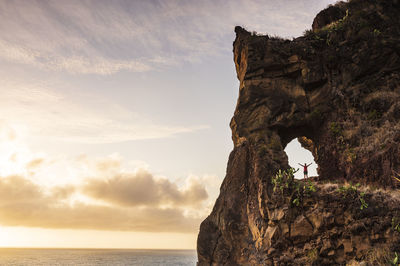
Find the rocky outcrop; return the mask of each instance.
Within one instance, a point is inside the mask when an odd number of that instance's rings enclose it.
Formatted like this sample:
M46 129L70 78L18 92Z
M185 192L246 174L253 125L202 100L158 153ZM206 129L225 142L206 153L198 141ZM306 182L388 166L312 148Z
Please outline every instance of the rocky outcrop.
M229 158L226 176L221 187L220 194L210 215L201 225L198 240L198 255L199 265L274 265L341 264L352 261L376 261L393 255L400 247L398 232L390 221L397 221L399 201L394 190L398 185L392 177L394 172L400 172L400 26L398 18L400 11L400 2L396 0L352 0L329 8L319 13L313 23L313 30L292 41L266 36L255 36L240 27L235 27L236 35L233 49L237 75L240 82L239 97L231 125L234 148ZM319 180L314 182L315 192L304 193L305 186L290 180L293 187L280 193L274 190L272 179L278 171L289 168L285 147L293 138L298 138L304 147L311 151L318 165ZM337 191L342 185L335 186L322 183L335 181L359 183L363 184L367 207L360 209L360 189L349 196ZM294 193L300 186L302 199L294 203ZM382 188L388 191L372 191L372 188ZM373 254L374 249L382 252Z

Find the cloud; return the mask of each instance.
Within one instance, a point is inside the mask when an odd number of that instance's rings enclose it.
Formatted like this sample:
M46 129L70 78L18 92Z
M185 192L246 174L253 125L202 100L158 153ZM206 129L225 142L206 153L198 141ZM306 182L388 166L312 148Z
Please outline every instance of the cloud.
M112 203L117 205L130 207L135 206L155 206L159 205L180 206L198 206L209 197L204 186L195 180L192 180L190 184L184 189L179 189L177 185L166 179L155 179L149 171L140 170L133 174L119 174L105 180L93 179L88 180L86 184L83 188L83 193L93 198Z
M207 210L203 207L209 206L209 199L205 184L202 179L191 176L183 180L179 179L174 181L165 177L156 176L148 170L138 168L130 162L126 162L120 155L116 154L101 158L93 158L86 155L71 158L63 157L52 158L44 154L36 155L24 149L16 149L13 157L0 155L0 213L0 225L7 226L19 226L48 228L85 229L120 231L167 232L195 233ZM21 146L17 137L12 143Z
M151 66L138 60L118 60L106 58L99 56L85 57L79 54L68 57L54 53L47 53L38 49L34 49L13 44L2 41L0 41L0 57L7 60L25 64L29 64L45 70L61 70L76 74L92 74L109 75L123 70L135 72L143 72L151 70Z
M96 167L97 171L101 172L105 172L111 170L119 169L121 166L121 158L118 158L120 157L116 155L110 157L101 159L96 162Z
M22 177L17 175L13 175L6 178L0 178L0 201L2 206L6 206L12 204L19 204L22 202L38 202L43 199L41 191L39 186L34 185L33 183L26 179Z
M4 125L24 125L30 130L29 135L34 136L39 136L48 140L58 140L72 142L96 144L101 143L110 143L136 140L165 138L184 133L189 133L208 128L208 125L165 125L160 122L156 123L144 115L136 113L97 95L86 95L83 91L71 96L57 91L51 87L59 84L46 84L42 82L35 82L15 81L4 79L2 85L6 88L0 99L0 111L4 114L14 114L10 116L4 116L0 126L0 135L9 138L15 137L13 132L10 128L6 129Z
M16 136L15 130L6 123L5 121L1 120L0 121L0 142L7 142L15 140Z
M110 184L111 188L104 184L94 183L91 187L85 187L83 191L98 197L103 200L108 200L115 204L111 206L90 204L77 201L72 204L68 199L82 189L76 186L54 187L48 190L21 176L14 175L0 178L0 224L6 226L17 226L51 228L88 229L109 230L159 232L195 232L200 222L202 217L189 217L184 215L184 209L173 207L166 208L158 206L165 200L169 201L171 196L176 203L181 200L183 204L203 200L206 194L203 190L200 195L201 199L193 199L200 194L188 197L174 188L169 188L173 193L177 193L176 198L170 195L166 198L158 199L159 193L155 198L147 195L153 191L140 191L140 194L132 195L126 193L131 192L138 192L138 189L129 191L129 188L124 191L119 185ZM138 180L135 184L141 186L142 189L151 189L155 180ZM97 193L99 188L107 192L103 197ZM175 187L175 185L167 181L163 181L166 186ZM124 194L120 197L114 194L117 190ZM138 203L142 203L140 208L135 208Z
M33 169L40 167L40 165L42 165L44 161L44 159L42 158L38 158L31 160L26 166L26 167L28 170Z
M245 0L223 1L219 0L191 1L107 1L103 0L91 1L20 1L0 1L0 14L2 18L0 44L0 58L13 62L31 65L47 70L58 70L72 73L108 75L121 71L143 72L186 62L197 62L207 57L230 54L234 25L243 25L253 30L286 36L297 36L310 26L315 13L333 1L308 0L304 1L274 1ZM223 9L224 16L220 16Z

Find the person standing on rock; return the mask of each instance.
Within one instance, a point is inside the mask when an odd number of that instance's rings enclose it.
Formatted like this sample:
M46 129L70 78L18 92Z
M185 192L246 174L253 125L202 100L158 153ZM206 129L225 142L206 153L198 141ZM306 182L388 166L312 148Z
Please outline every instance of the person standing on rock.
M299 165L303 167L304 169L304 179L307 180L308 176L308 167L309 166L313 163L311 163L307 165L305 162L304 165L303 165L299 163Z

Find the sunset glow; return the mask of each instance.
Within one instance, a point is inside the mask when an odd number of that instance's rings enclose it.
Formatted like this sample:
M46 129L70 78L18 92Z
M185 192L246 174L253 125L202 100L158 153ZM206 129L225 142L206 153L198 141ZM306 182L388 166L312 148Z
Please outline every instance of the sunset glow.
M232 45L235 25L244 25L252 30L290 38L301 35L311 22L317 11L335 1L290 1L292 5L282 5L281 1L115 1L14 1L0 0L0 79L0 247L58 247L195 249L199 225L210 212L217 197L232 146L229 124L236 103L238 84L232 60Z

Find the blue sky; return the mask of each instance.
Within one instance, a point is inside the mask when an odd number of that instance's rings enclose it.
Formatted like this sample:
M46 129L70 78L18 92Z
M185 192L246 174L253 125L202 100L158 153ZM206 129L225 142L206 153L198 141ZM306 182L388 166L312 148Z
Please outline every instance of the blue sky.
M87 208L104 206L136 212L136 205L129 207L125 203L134 200L116 197L119 187L108 188L110 197L106 199L82 189L86 185L100 184L96 180L111 182L119 175L119 180L132 182L133 187L142 185L144 179L149 187L179 196L154 199L153 205L141 205L142 210L174 211L188 226L183 230L153 225L147 227L131 227L130 232L169 231L192 235L177 248L193 247L198 224L210 210L219 190L219 185L224 177L228 156L232 146L229 122L236 104L238 85L233 61L232 48L235 25L241 25L251 31L290 38L299 36L310 27L316 12L335 1L270 1L243 0L227 1L43 1L12 1L0 0L0 76L1 80L0 117L1 146L0 157L0 175L4 180L4 188L13 183L17 175L29 189L50 191L55 188L74 186L70 193L59 204L84 204ZM63 230L103 230L104 234L127 229L117 222L114 227L103 228L94 221L82 229L79 219L71 222L71 226L59 228L50 223L41 225L29 221L17 223L8 217L13 215L0 208L0 223L11 232L17 233L12 226L18 225L34 234L37 227L47 228L49 237L49 246ZM199 197L188 199L185 193L197 191ZM78 241L68 232L71 247ZM125 242L124 246L142 247L137 243ZM40 203L51 208L41 195ZM30 245L28 240L13 245Z

